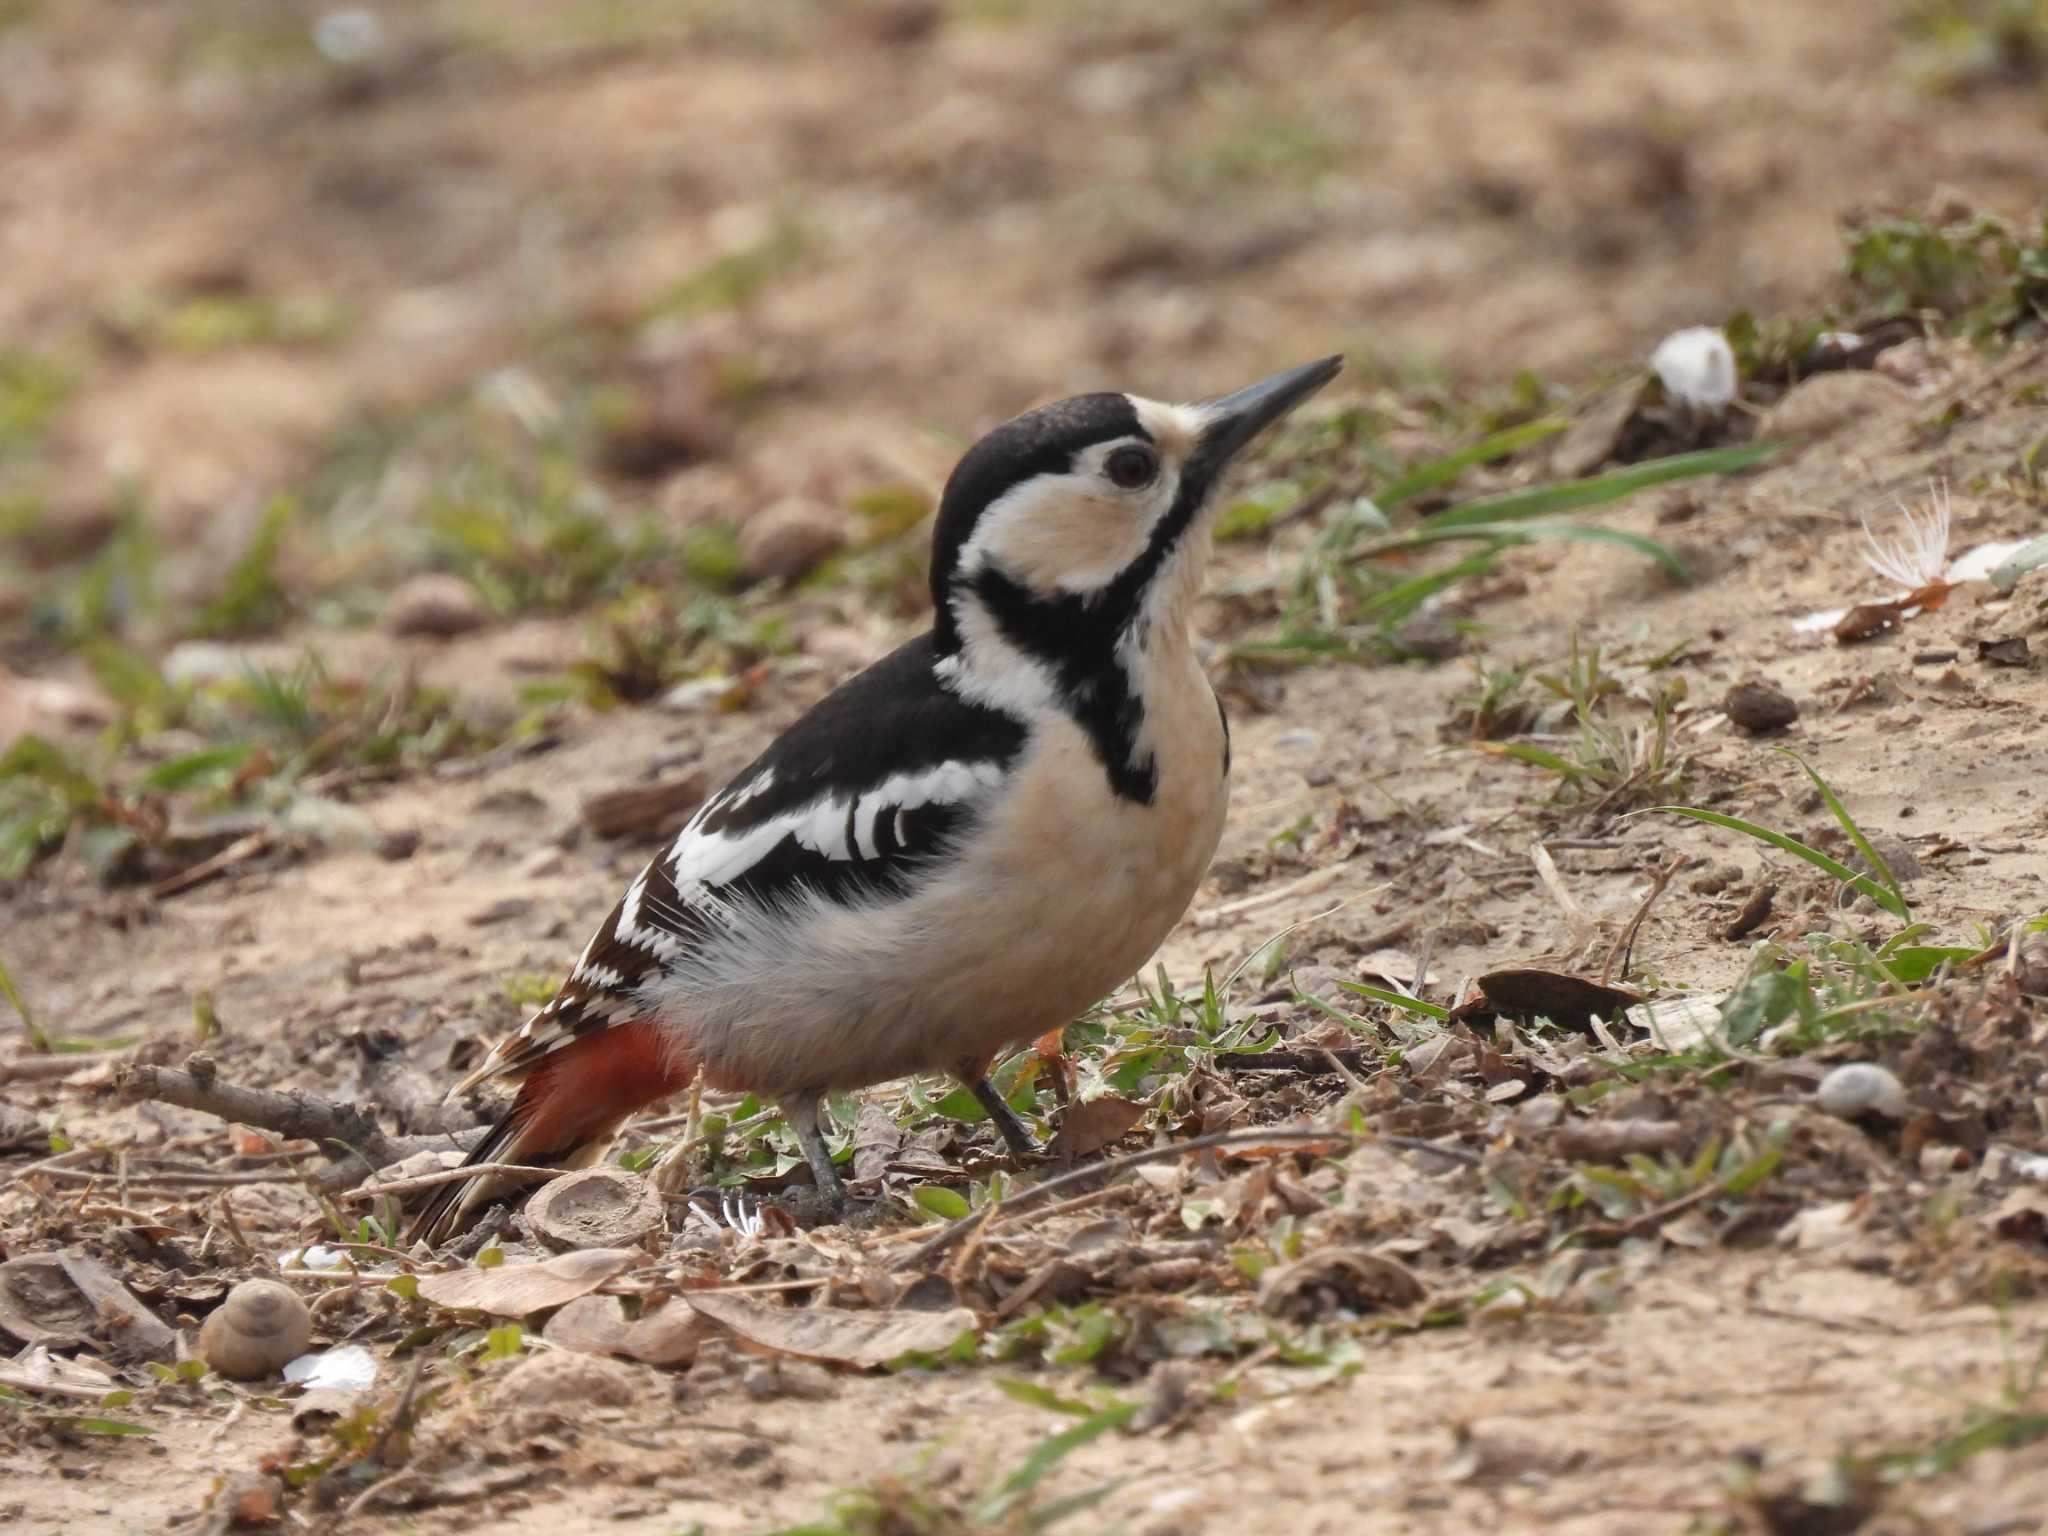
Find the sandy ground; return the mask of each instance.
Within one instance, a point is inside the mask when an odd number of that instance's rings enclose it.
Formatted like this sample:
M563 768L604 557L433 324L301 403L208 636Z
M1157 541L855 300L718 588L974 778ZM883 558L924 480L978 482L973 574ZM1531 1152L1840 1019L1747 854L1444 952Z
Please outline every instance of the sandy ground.
M70 358L77 382L33 464L48 516L17 570L59 580L48 546L104 537L121 483L139 478L174 581L202 581L244 537L261 496L304 484L366 412L403 416L510 365L538 372L726 256L766 272L739 298L649 329L599 370L622 388L742 363L765 383L746 407L711 411L716 450L619 493L678 521L898 481L930 486L978 427L1041 398L1106 383L1190 397L1336 347L1354 362L1332 405L1533 370L1580 385L1609 375L1674 325L1813 303L1837 262L1836 215L1949 187L2014 214L2040 191L2040 87L1928 96L1870 4L1476 3L926 6L595 7L583 28L538 5L384 7L374 60L334 67L252 7L78 3L0 29L0 342ZM1788 935L1829 898L1788 863L1704 826L1600 813L1527 764L1477 751L1453 723L1484 661L1557 671L1576 641L1626 665L1675 653L1689 799L1816 839L1830 827L1786 745L1918 858L1914 912L1950 944L2048 908L2048 671L1981 663L1976 640L2044 632L2037 587L2005 602L1980 583L1868 646L1794 628L1799 615L1889 595L1857 557L1857 522L1948 482L1958 550L2041 531L2020 467L2048 424L2039 344L1998 365L1946 349L1929 375L1753 474L1639 496L1614 522L1668 541L1703 579L1680 588L1623 551L1572 545L1515 550L1464 607L1466 654L1441 661L1245 673L1220 652L1260 626L1234 599L1203 611L1235 722L1236 798L1215 873L1159 959L1179 982L1232 971L1284 930L1297 978L1426 947L1441 992L1501 964L1590 965L1670 858L1690 862L1634 940L1637 976L1715 996L1743 975L1750 948L1721 934L1759 877L1777 877ZM1808 1250L1764 1230L1722 1247L1638 1241L1586 1258L1570 1299L1517 1318L1368 1334L1357 1374L1319 1386L1267 1362L1246 1368L1246 1390L1141 1437L1105 1437L1060 1464L1060 1489L1124 1480L1073 1528L1193 1535L1275 1520L1302 1532L2048 1531L2048 1455L2040 1441L1854 1499L1855 1524L1732 1495L1746 1458L1787 1489L1834 1459L1937 1444L2025 1379L2042 1340L2041 1243L1999 1243L1982 1223L1996 1192L1884 1150L1851 1243ZM502 751L360 788L353 835L306 858L262 858L168 900L99 886L67 859L0 888L0 953L52 1028L179 1061L203 991L223 1022L213 1053L228 1076L375 1098L377 1040L428 1076L519 1018L505 979L560 971L648 850L580 830L589 797L693 768L718 783L824 690L919 622L899 608L831 590L794 604L801 649L736 712L570 711L541 752ZM631 1401L527 1441L492 1423L465 1433L532 1482L404 1516L416 1530L752 1532L812 1519L830 1493L889 1473L976 1493L1060 1421L996 1390L1004 1368L829 1377L813 1396L634 1366ZM0 1435L0 1525L76 1536L195 1528L219 1473L250 1473L292 1438L277 1409L158 1394L152 1441L80 1441L13 1422ZM512 616L445 643L300 620L245 653L287 658L312 645L348 674L404 662L484 712L581 652L583 616ZM331 339L192 350L132 339L148 297L209 292L318 299L348 318ZM100 1070L71 1083L7 1082L7 1102L78 1142L162 1147L218 1129L195 1114L119 1104ZM12 1187L0 1212L7 1257L94 1230L74 1191ZM1717 708L1730 684L1763 675L1801 705L1785 736L1752 741ZM1224 549L1218 588L1296 561L1311 529ZM24 625L0 656L37 675L81 675ZM264 1192L236 1196L251 1230L288 1231L308 1209ZM1962 1189L1973 1202L1946 1244L1915 1223L1932 1199ZM370 499L350 537L385 537L401 498ZM290 1519L367 1531L399 1517L302 1510ZM1538 877L1535 843L1549 846L1567 900ZM1880 938L1880 914L1857 908L1841 925ZM372 1317L339 1308L329 1342Z

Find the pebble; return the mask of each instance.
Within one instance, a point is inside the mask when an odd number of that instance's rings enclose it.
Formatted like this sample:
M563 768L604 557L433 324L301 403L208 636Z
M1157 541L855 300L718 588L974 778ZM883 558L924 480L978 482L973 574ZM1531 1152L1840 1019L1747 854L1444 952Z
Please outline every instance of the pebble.
M1800 712L1796 702L1772 683L1758 678L1738 683L1730 688L1723 702L1723 709L1737 726L1753 737L1782 730L1797 720Z
M393 635L448 638L482 628L490 617L473 589L464 580L448 574L428 573L408 579L392 594L384 616L384 628Z
M1838 1118L1851 1119L1866 1114L1875 1114L1890 1118L1901 1118L1907 1113L1908 1105L1903 1085L1891 1071L1877 1064L1860 1062L1840 1065L1829 1071L1814 1091L1816 1103L1825 1112Z
M1763 417L1756 436L1762 440L1823 438L1855 422L1891 412L1912 399L1911 392L1894 380L1870 371L1838 371L1816 374L1793 386Z
M750 518L739 531L738 546L743 573L750 583L773 579L793 579L806 573L846 546L845 520L838 513L813 502L792 498L771 504Z

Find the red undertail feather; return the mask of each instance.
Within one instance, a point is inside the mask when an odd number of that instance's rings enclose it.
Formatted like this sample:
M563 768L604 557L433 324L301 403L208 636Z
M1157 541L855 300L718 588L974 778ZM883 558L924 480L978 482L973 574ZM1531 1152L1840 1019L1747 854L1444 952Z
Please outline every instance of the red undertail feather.
M464 1166L497 1163L583 1167L602 1156L621 1124L635 1112L686 1087L692 1072L669 1055L656 1024L638 1019L609 1027L550 1051L523 1077L513 1104L466 1158ZM512 1176L484 1176L441 1186L410 1228L408 1238L438 1242L466 1226L469 1213L528 1181Z

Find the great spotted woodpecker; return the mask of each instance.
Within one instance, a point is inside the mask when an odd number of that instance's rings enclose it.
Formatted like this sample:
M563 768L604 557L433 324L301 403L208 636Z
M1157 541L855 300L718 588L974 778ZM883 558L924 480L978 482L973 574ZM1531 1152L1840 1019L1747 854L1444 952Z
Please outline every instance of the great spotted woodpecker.
M915 1073L948 1070L970 1086L1016 1153L1032 1150L1031 1136L985 1078L996 1053L1064 1025L1136 972L1185 913L1218 843L1228 795L1229 728L1192 645L1188 618L1204 572L1218 480L1243 447L1338 374L1333 356L1204 403L1171 405L1117 392L1078 396L1019 415L976 442L950 475L933 530L933 627L830 693L698 810L664 853L640 872L585 948L559 992L454 1090L497 1076L521 1082L515 1101L469 1161L584 1166L602 1154L627 1116L693 1082L755 1092L778 1101L828 1202L844 1194L817 1120L822 1095ZM438 1241L504 1187L487 1176L441 1188L412 1231Z

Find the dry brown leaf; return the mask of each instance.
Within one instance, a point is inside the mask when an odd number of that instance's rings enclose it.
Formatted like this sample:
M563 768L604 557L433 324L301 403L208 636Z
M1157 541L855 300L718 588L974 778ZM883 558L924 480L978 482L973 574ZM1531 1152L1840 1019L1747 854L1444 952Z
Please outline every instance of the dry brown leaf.
M714 1331L715 1325L678 1299L628 1321L620 1297L588 1294L564 1305L546 1325L543 1339L559 1348L589 1354L618 1355L659 1366L687 1363L695 1359L700 1342Z
M1142 1120L1146 1112L1146 1106L1112 1094L1071 1105L1064 1113L1049 1150L1056 1158L1075 1159L1085 1158L1118 1141Z
M419 1295L435 1305L517 1319L556 1307L585 1295L646 1258L641 1251L629 1249L588 1249L566 1253L539 1263L509 1264L490 1269L473 1268L422 1276L419 1280Z
M1509 968L1488 973L1477 979L1477 985L1493 1011L1515 1018L1546 1017L1559 1026L1585 1028L1594 1020L1603 1020L1646 1001L1637 991L1577 975L1534 968Z
M1409 1267L1389 1255L1358 1249L1330 1247L1315 1251L1294 1262L1269 1269L1260 1279L1258 1299L1262 1311L1298 1322L1313 1321L1340 1307L1359 1313L1413 1305L1428 1296L1427 1286Z
M1985 1223L2000 1237L2014 1242L2041 1243L2048 1240L2048 1191L2022 1187L2014 1190L1984 1217Z
M950 1347L963 1333L977 1326L977 1314L964 1307L934 1312L906 1311L857 1312L823 1308L793 1309L749 1300L729 1293L699 1292L689 1295L689 1305L748 1343L767 1350L865 1368L878 1367L909 1353L937 1353Z
M856 1181L867 1181L881 1178L890 1163L898 1157L903 1145L903 1133L890 1110L878 1103L865 1102L859 1111L853 1134L853 1176Z
M177 1335L148 1310L107 1267L75 1250L25 1256L0 1265L0 1331L26 1344L61 1349L92 1346L120 1361L167 1360L175 1356Z

